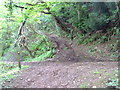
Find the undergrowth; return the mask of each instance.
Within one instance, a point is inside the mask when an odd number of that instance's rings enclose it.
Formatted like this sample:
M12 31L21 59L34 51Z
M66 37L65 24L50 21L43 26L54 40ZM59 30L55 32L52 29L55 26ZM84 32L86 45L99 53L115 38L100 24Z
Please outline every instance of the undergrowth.
M55 47L54 43L47 37L48 36L35 34L33 35L29 38L28 37L26 45L31 52L34 57L35 58L31 58L30 55L26 49L23 48L25 47L15 47L15 48L13 47L9 48L8 52L9 51L7 55L3 57L0 57L0 60L4 61L2 60L10 61L8 60L12 61L12 58L16 58L16 62L18 57L19 56L14 56L13 54L17 55L17 52L20 52L21 58L21 60L27 62L40 61L44 60L48 58L51 58L55 56L56 49L56 45Z
M31 49L33 56L34 54L35 58L30 58L27 52L27 51L22 52L25 54L24 59L24 61L28 62L35 61L39 61L47 59L45 58L50 58L54 57L56 50L56 48L53 42L49 39L48 38L47 36L43 35L39 36L41 35L34 35L33 37L36 39L30 40L32 42L27 46Z
M113 54L109 55L111 57L118 57L116 58L120 57L120 54L118 52L119 47L118 45L120 41L119 39L120 37L120 28L116 27L110 29L109 29L108 29L106 33L98 32L94 33L96 32L94 32L90 34L83 34L78 32L76 33L69 34L65 32L58 32L60 33L59 35L60 37L64 37L75 41L77 45L82 45L80 44L85 45L89 48L88 52L92 54L97 53L95 52L102 53L103 53L103 51L95 47L98 45L101 45L107 43L109 44L108 45L108 46L102 48L106 48L104 49L108 48L110 50L107 50ZM112 42L114 43L109 43L107 42ZM90 48L87 46L91 46Z
M108 79L108 81L106 83L107 88L119 88L120 89L119 83L119 79L118 76L119 78L118 74L119 76L119 71L117 69L115 72L115 76Z
M46 58L50 58L54 57L53 54L53 52L49 51L47 51L47 52L40 55L34 58L27 58L26 57L25 62L29 62L42 61L46 59Z
M115 39L117 44L119 41L118 36L119 38L120 32L120 28L111 28L113 29L109 29L107 33L97 32L90 35L89 34L83 35L85 34L78 34L75 38L76 42L78 45L81 44L87 44L91 43L95 41L97 41L98 44L99 42L99 44L107 42L114 39Z
M17 74L20 70L18 66L14 64L4 63L6 62L0 62L0 88L2 88L4 83L6 82L4 81L11 81L9 80L16 77L16 72ZM21 69L29 68L27 67L29 66L25 66L23 64ZM5 86L4 88L6 88Z

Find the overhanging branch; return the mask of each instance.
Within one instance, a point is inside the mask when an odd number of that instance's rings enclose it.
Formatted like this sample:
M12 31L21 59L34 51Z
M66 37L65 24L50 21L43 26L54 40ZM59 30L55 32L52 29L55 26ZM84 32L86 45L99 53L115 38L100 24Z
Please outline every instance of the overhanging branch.
M23 9L29 9L27 7L19 6L14 4L15 7Z
M29 8L25 7L14 4L15 7L23 9L27 9ZM41 11L41 13L48 14L53 14L50 12L50 8L46 8L48 11L49 12ZM26 4L30 6L34 6L38 4L39 2L35 4L31 4L27 3ZM42 3L44 3L43 1Z
M46 12L42 11L41 13L48 14L53 14L50 12Z

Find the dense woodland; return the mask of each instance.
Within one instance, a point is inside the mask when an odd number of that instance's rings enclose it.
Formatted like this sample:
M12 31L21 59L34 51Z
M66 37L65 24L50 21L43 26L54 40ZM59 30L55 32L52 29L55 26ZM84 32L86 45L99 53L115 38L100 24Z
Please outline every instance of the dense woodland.
M36 2L27 0L23 2L21 1L7 0L4 4L5 7L3 12L2 8L4 7L1 7L1 32L0 30L1 36L1 44L3 48L2 49L1 55L3 56L11 46L15 47L18 45L24 47L29 53L31 57L34 57L31 50L29 50L29 48L30 43L25 39L30 39L33 37L29 37L34 34L32 33L36 34L40 31L49 31L56 32L57 30L65 32L66 36L73 40L74 39L81 39L78 41L80 45L82 43L87 43L98 40L98 39L102 39L101 42L109 41L110 40L119 33L119 22L120 18L119 9L119 3L117 2L98 2L94 3L90 2L65 2L44 2L38 1ZM85 39L90 37L91 35L95 36L88 40ZM38 49L36 48L35 52Z
M21 60L26 61L38 61L43 60L47 58L53 58L55 55L56 50L57 46L55 46L53 42L45 35L42 33L53 33L61 37L63 37L76 42L76 44L81 45L93 44L94 42L98 44L102 44L113 41L113 42L114 43L110 44L111 50L109 51L114 53L113 55L119 59L120 54L119 53L118 54L120 45L119 47L120 26L120 2L46 2L39 0L3 0L0 7L0 54L1 60L5 60L12 59L11 56L17 56L14 58L18 58L17 53L18 52L20 52L21 56ZM91 52L93 51L96 49L92 49Z

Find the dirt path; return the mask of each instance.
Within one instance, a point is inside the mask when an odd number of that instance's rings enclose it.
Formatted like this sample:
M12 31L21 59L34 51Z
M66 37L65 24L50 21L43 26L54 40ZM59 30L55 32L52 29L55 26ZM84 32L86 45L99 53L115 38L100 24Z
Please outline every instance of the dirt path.
M21 63L23 64L27 64L31 66L31 67L21 72L17 78L10 81L11 82L6 82L5 86L7 86L15 88L78 88L87 87L91 88L91 87L95 86L99 88L104 87L106 87L105 83L107 82L110 77L114 77L116 75L115 72L118 68L118 62L114 62L106 61L108 62L103 62L103 60L97 60L84 55L85 54L79 53L79 56L77 52L76 53L76 48L74 48L75 46L70 43L66 40L58 37L55 35L51 34L47 34L45 33L49 38L55 42L57 46L57 50L56 57L52 59L48 59L45 61L39 62Z

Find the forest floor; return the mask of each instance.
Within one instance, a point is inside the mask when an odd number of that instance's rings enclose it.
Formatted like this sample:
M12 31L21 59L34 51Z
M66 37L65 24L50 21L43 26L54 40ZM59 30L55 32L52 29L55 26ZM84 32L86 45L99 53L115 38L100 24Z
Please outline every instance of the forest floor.
M30 68L23 70L20 72L19 72L18 76L10 81L6 81L6 83L2 86L4 87L21 88L90 88L94 87L99 88L104 88L108 86L106 84L109 80L109 78L116 77L118 68L118 62L113 60L114 61L107 59L101 59L99 58L97 59L88 53L82 50L86 48L84 47L75 45L74 43L65 39L59 37L53 34L48 34L44 33L56 44L57 48L56 55L54 58L48 59L46 61L34 62L22 62L22 64L26 65L30 65Z

